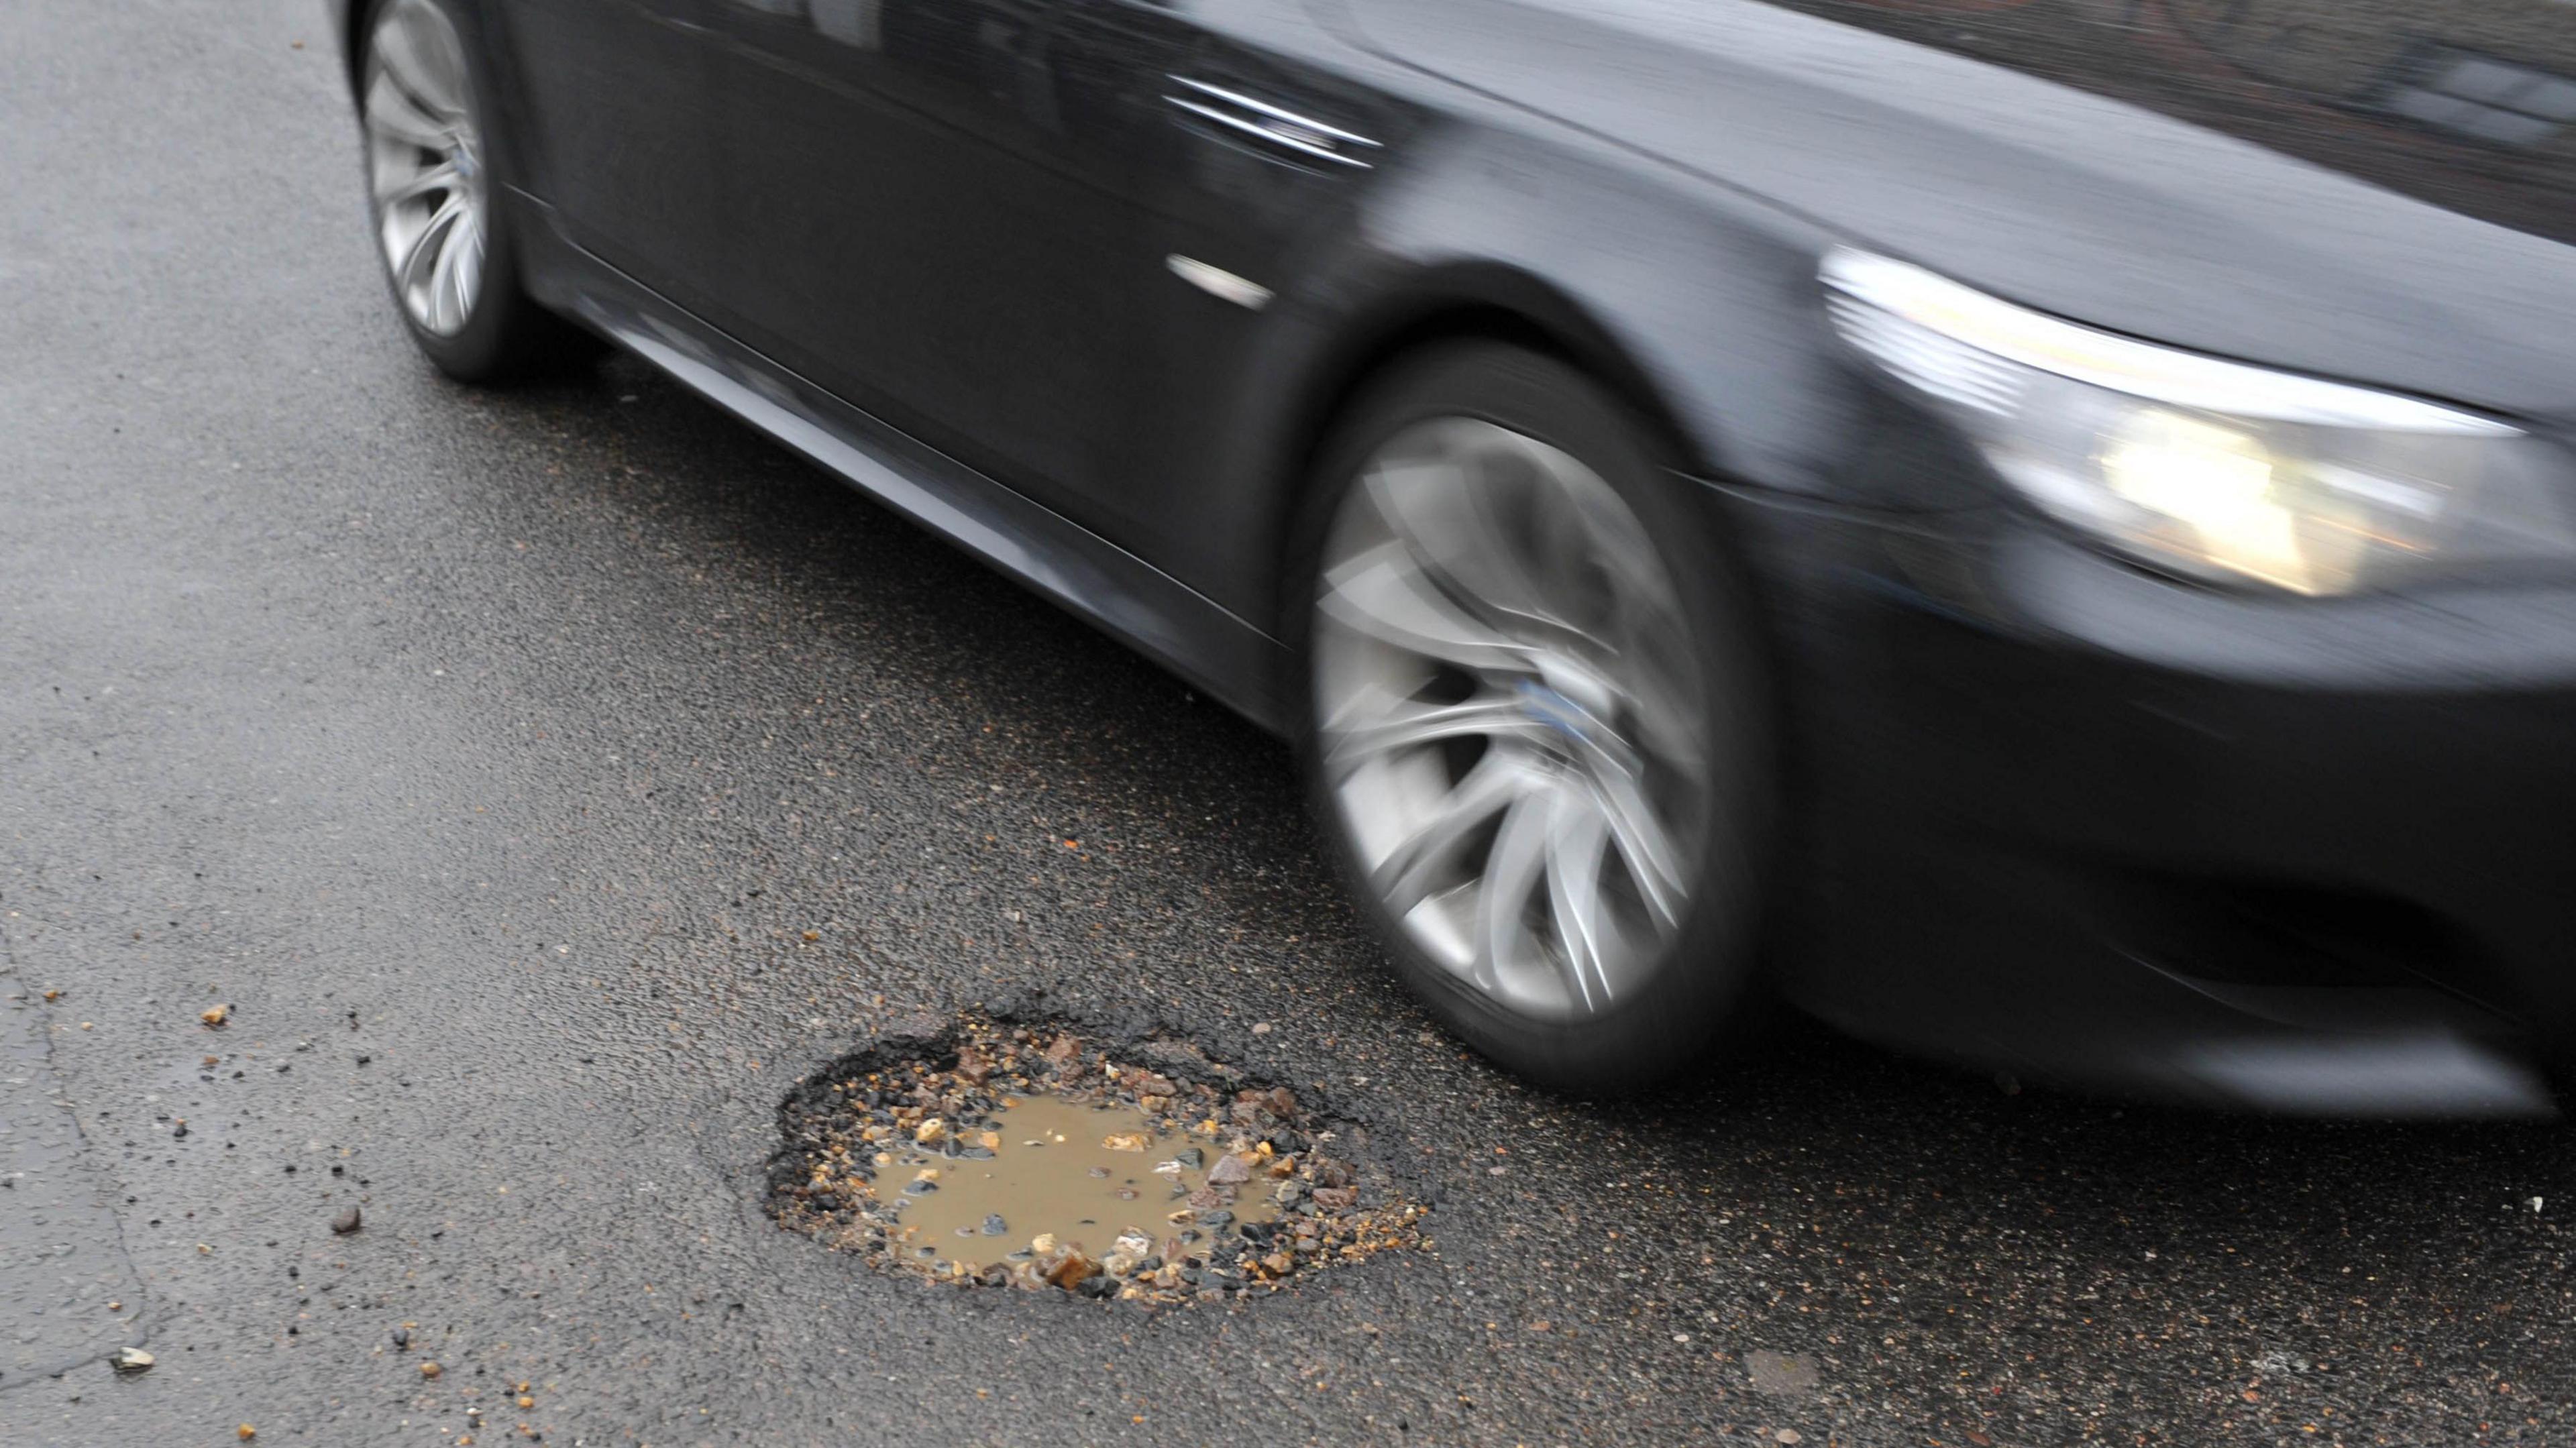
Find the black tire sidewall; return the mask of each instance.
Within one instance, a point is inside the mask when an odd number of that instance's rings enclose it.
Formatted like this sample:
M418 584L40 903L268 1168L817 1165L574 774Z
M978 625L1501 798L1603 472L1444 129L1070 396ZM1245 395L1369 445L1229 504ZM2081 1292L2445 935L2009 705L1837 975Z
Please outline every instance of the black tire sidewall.
M1478 1050L1522 1076L1558 1089L1611 1094L1650 1086L1706 1056L1754 1011L1757 986L1756 956L1771 870L1777 772L1772 765L1770 692L1747 579L1721 532L1704 486L1676 472L1656 430L1588 375L1556 359L1499 342L1450 346L1399 362L1348 408L1326 443L1294 528L1282 616L1293 660L1289 689L1308 807L1333 865L1405 983L1447 1027ZM1585 462L1636 511L1679 589L1706 685L1701 716L1710 734L1714 802L1697 857L1704 862L1682 925L1642 990L1611 1012L1573 1022L1541 1022L1509 1013L1416 947L1370 887L1319 760L1311 659L1313 601L1327 535L1338 506L1366 459L1389 438L1416 422L1444 416L1477 417L1537 438Z

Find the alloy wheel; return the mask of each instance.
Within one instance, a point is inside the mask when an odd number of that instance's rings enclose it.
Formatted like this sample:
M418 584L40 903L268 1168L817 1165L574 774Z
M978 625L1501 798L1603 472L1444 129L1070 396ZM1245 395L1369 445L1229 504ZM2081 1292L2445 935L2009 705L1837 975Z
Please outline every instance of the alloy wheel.
M1713 786L1698 704L1705 683L1673 579L1637 513L1606 480L1569 453L1490 421L1451 416L1411 424L1373 452L1346 493L1327 534L1312 640L1318 751L1331 804L1371 888L1414 946L1493 1004L1519 1017L1565 1022L1606 1013L1638 995L1683 927L1697 873Z
M474 120L464 45L452 20L430 0L395 0L383 9L369 35L362 104L376 230L394 288L412 322L436 336L453 336L469 322L482 288L490 202L484 144Z

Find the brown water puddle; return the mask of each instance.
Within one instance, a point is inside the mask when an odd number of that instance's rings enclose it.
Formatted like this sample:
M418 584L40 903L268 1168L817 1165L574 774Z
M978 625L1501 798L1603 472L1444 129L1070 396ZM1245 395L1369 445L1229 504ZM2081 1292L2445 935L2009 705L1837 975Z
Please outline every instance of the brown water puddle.
M940 1041L850 1056L801 1081L780 1107L785 1148L770 1164L770 1206L782 1226L931 1280L963 1286L1061 1290L1086 1298L1159 1305L1276 1291L1304 1272L1419 1243L1424 1208L1389 1193L1383 1172L1369 1179L1362 1163L1327 1154L1336 1134L1285 1086L1259 1084L1195 1051L1156 1042L1159 1070L1090 1046L1070 1031L966 1016Z
M1094 1261L1119 1254L1139 1261L1195 1255L1237 1237L1242 1224L1274 1222L1281 1216L1265 1161L1250 1158L1220 1172L1243 1180L1210 1183L1227 1154L1213 1143L1162 1130L1155 1120L1134 1109L1082 1104L1051 1096L1011 1097L985 1121L961 1127L955 1142L967 1154L953 1156L912 1144L880 1154L874 1179L878 1201L900 1205L891 1245L897 1254L927 1263L962 1263L973 1269L1032 1260L1060 1247L1077 1248Z

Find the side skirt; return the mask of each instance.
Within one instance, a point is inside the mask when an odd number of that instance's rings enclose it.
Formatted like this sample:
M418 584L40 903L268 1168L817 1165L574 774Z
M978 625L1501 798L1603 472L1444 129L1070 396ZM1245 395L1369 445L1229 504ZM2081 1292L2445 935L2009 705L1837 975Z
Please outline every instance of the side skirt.
M1285 735L1290 719L1283 694L1285 650L1274 638L1138 557L1026 496L880 422L688 313L564 237L544 201L513 191L532 222L526 273L539 298L626 347L702 396L879 501L1151 658L1267 731Z

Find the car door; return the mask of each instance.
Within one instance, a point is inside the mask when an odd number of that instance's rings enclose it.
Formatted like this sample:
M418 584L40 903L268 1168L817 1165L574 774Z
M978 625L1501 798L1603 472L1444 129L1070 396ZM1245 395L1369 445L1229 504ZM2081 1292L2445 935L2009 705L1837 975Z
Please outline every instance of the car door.
M551 205L556 223L581 247L685 306L701 306L727 249L713 190L712 43L705 23L708 0L518 0L494 9L505 20L519 89L530 112L524 132L536 141L526 161L534 189Z
M1132 436L1141 333L1131 304L1158 264L1131 204L1065 168L1059 143L1035 117L1064 0L717 0L728 49L718 71L726 204L744 262L728 279L724 322L766 353L879 418L1078 519L1090 521L1117 471L1118 441Z
M1229 451L1226 399L1249 367L1264 287L1371 176L1392 117L1375 93L1286 56L1327 46L1300 0L717 0L735 52L718 74L727 129L727 210L744 238L733 323L752 341L879 417L1018 487L1240 612L1263 613L1262 586L1210 537L1265 523L1231 511L1250 494L1227 475L1249 464Z

